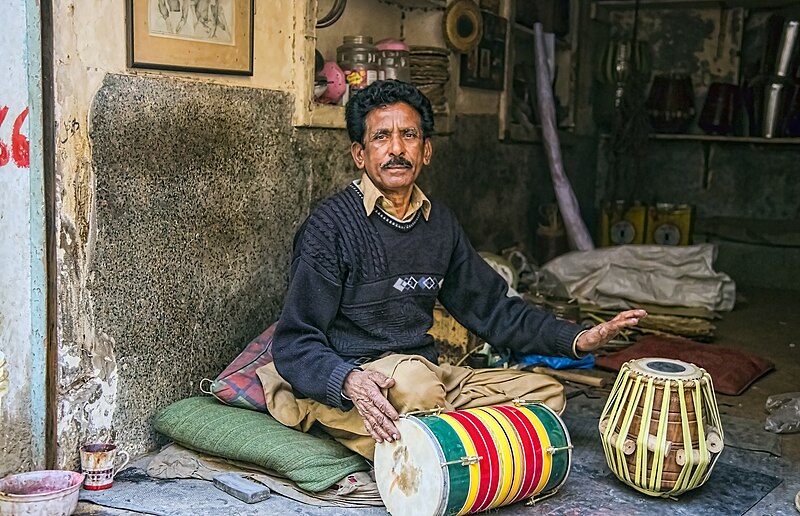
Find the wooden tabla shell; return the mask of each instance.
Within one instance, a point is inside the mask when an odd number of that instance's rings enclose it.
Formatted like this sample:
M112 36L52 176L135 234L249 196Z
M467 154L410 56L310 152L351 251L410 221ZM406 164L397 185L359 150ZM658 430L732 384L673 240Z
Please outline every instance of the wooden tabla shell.
M723 447L723 434L711 378L705 370L687 362L662 358L645 358L630 361L622 367L600 418L599 427L607 461L611 469L620 480L647 494L655 496L673 496L698 487L706 481Z
M396 423L402 439L391 443L386 442L376 445L374 466L377 486L388 511L394 516L455 515L484 511L529 498L543 497L555 492L566 481L571 464L571 443L567 429L557 414L543 404L495 406L457 411L424 417L404 416Z

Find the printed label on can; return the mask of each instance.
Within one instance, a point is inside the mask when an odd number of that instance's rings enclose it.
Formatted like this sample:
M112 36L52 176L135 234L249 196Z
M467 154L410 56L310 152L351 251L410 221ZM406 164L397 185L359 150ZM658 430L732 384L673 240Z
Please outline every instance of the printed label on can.
M369 84L368 79L368 71L365 69L361 69L359 70L355 70L345 71L345 75L346 79L348 85L351 90L356 90L365 88Z

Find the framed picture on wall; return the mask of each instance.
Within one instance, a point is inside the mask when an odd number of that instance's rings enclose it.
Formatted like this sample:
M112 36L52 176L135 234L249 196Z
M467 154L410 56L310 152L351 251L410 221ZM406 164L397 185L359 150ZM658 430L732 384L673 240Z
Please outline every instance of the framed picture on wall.
M253 32L254 0L127 0L127 34L128 66L133 67L244 75L253 75Z
M488 11L481 11L483 26L483 35L477 47L470 52L461 55L459 84L463 87L468 87L492 90L502 90L504 86L505 72L505 60L507 29L507 20Z

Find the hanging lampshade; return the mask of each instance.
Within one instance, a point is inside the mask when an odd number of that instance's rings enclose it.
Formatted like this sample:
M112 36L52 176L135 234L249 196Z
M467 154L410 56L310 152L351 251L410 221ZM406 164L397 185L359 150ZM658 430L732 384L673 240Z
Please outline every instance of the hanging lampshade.
M639 40L638 35L640 0L635 1L633 24L631 37L625 38L618 37L610 39L608 43L604 46L596 62L595 76L598 81L604 84L617 84L617 93L620 94L621 85L626 81L631 73L635 73L649 77L652 67L652 58L649 43Z
M644 41L638 41L634 44L630 40L615 38L609 41L603 48L596 63L595 70L595 79L604 84L616 84L625 82L631 72L649 76L652 68L652 57L649 44Z

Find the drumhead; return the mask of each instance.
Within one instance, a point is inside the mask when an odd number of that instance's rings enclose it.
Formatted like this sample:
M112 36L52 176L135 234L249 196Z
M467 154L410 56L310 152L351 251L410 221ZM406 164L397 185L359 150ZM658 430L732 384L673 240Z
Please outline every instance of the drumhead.
M679 360L664 358L643 358L632 360L628 363L631 371L645 376L667 380L700 380L703 376L703 370L693 364Z
M414 417L404 417L395 422L402 439L390 443L384 442L376 445L374 461L375 480L380 494L389 513L395 516L437 514L444 510L446 502L443 498L445 492L449 490L445 476L446 469L440 465L445 462L442 450L433 434L424 424Z

